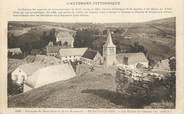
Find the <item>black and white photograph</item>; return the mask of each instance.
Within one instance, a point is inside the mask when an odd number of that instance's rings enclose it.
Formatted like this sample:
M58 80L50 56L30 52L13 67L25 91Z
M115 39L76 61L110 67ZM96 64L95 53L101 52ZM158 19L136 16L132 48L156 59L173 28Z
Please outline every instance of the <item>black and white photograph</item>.
M102 108L109 109L176 109L176 17L167 17L165 18L159 18L146 21L138 22L107 23L103 22L99 23L90 22L76 23L69 23L45 21L8 21L7 40L7 53L8 59L7 64L7 88L8 108L77 108L88 109L86 108L98 109Z

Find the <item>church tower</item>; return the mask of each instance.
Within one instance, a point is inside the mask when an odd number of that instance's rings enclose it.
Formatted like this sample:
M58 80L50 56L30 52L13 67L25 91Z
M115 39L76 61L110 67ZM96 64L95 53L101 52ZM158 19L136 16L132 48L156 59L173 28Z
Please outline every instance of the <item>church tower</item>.
M103 46L103 55L104 63L107 67L110 66L117 64L116 63L116 46L113 44L111 34L109 30L107 32L107 40L105 44Z

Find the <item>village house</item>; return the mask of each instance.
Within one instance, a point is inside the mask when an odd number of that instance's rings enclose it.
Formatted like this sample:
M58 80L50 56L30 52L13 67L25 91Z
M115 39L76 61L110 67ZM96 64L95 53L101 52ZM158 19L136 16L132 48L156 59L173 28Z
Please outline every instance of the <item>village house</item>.
M76 61L80 61L81 56L84 54L87 49L88 48L61 48L59 51L59 55L60 59L64 62L73 61L71 62Z
M119 64L122 64L127 65L133 68L143 67L148 68L148 64L149 62L145 56L144 53L119 53L121 54L117 54L117 60Z
M44 29L45 31L50 30L55 30L55 35L54 33L56 40L57 41L53 43L55 44L55 43L63 48L73 48L74 38L73 39L74 35L75 37L76 31L69 29L57 26L52 26L48 25L50 26L46 25L42 25L37 28Z
M162 60L157 63L153 68L153 70L157 70L166 71L170 71L171 70L170 67L169 61L173 59L175 59L175 57L170 57L172 58Z
M58 55L59 49L62 47L53 45L53 42L49 42L49 43L46 47L46 55L49 56L55 56L55 57Z
M72 34L68 32L57 32L56 35L56 42L58 45L63 47L64 48L73 48L74 39Z
M27 64L23 64L18 67L11 73L11 77L14 82L15 80L17 84L21 84L26 80L27 80L29 76L31 76L34 72L43 67L45 66L42 64L33 63L29 63Z
M97 64L98 65L103 63L103 58L99 52L95 50L88 49L82 56L80 60L82 61L82 63L90 65L94 65Z
M30 64L25 64L21 65L16 69L12 72L11 78L15 83L23 86L23 91L25 92L31 90L31 89L40 87L51 83L63 80L66 80L75 76L75 73L71 65L72 64L65 64L49 65L38 63L28 63Z

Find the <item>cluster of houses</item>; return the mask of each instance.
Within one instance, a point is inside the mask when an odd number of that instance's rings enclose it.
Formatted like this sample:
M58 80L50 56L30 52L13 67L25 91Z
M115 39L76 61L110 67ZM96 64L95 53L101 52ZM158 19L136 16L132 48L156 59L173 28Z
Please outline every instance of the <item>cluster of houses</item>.
M73 46L74 38L70 35L67 33L57 33L56 42L60 42L59 45L54 45L53 41L49 43L46 47L46 55L40 56L40 58L37 54L37 62L35 58L31 63L26 63L17 67L11 74L12 80L16 83L25 85L24 86L24 91L26 91L51 83L58 81L65 80L75 76L77 75L75 73L70 62L80 61L81 63L93 66L98 65L104 65L107 67L120 64L123 64L131 66L132 68L143 67L148 67L148 61L143 53L124 53L116 54L116 47L113 43L110 31L107 31L107 40L105 44L103 46L103 55L102 55L96 50L89 49L86 47L78 48L74 48ZM47 61L53 61L51 60L56 61L51 64L49 63L48 65ZM46 58L51 58L47 60L46 59Z

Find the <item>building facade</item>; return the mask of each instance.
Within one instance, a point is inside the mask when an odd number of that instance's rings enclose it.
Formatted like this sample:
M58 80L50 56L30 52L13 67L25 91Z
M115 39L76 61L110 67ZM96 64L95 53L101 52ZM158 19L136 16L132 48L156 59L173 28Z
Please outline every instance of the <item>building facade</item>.
M62 31L56 33L56 43L60 46L64 47L65 48L73 48L74 38L73 39L73 34L72 34L68 32L60 32Z
M103 58L99 52L95 50L88 49L82 56L80 60L82 61L82 63L90 65L99 65L103 63Z
M53 42L49 42L49 43L46 47L46 55L49 56L53 56L57 57L58 55L59 49L63 48L62 47L54 45L53 46Z
M61 60L61 61L66 62L72 61L72 62L76 61L80 61L81 56L83 55L88 48L61 48L59 51L59 56Z

